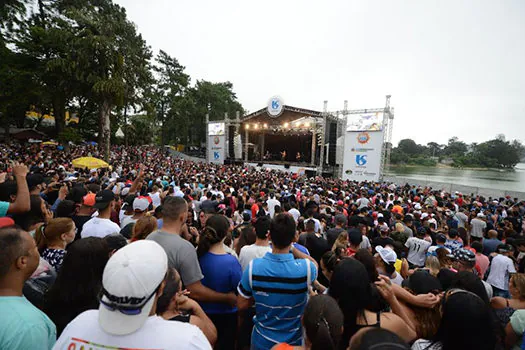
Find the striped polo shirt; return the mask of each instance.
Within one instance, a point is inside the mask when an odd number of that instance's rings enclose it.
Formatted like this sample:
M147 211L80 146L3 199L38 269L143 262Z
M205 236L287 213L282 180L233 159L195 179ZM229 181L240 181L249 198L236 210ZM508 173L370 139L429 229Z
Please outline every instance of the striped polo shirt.
M283 342L293 345L302 345L302 333L301 318L308 299L308 287L317 277L317 270L314 264L305 259L294 259L293 254L275 254L268 252L264 257L253 260L244 272L238 287L238 291L241 296L248 299L254 297L256 313L254 320L254 326L252 334L252 349L270 349L275 345ZM310 283L306 283L309 275Z

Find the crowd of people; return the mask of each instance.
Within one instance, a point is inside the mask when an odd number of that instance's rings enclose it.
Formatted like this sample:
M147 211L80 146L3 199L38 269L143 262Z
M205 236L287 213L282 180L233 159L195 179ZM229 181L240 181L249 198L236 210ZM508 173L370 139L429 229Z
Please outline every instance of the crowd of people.
M245 166L198 163L172 157L163 148L112 146L108 168L82 169L72 167L72 159L83 156L100 157L96 148L87 145L56 148L11 143L0 145L0 349L349 349L353 350L376 349L525 349L523 337L525 330L525 200L516 198L488 198L474 194L446 193L438 189L388 183L354 182L273 171L262 171Z

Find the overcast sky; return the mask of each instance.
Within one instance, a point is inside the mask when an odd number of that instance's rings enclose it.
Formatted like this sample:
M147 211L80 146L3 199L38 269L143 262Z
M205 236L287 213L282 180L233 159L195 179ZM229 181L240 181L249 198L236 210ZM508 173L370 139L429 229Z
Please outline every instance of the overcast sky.
M192 78L213 81L231 81L240 101L247 110L254 111L264 107L271 96L279 94L287 105L322 110L324 100L328 100L329 110L343 109L343 100L348 100L350 109L379 108L384 106L386 94L391 94L395 113L393 140L395 144L402 138L414 138L419 144L434 141L445 143L454 135L467 142L481 142L502 133L509 139L525 140L525 0L369 1L269 0L261 1L239 0L114 0L126 8L129 17L155 52L161 49L178 58Z

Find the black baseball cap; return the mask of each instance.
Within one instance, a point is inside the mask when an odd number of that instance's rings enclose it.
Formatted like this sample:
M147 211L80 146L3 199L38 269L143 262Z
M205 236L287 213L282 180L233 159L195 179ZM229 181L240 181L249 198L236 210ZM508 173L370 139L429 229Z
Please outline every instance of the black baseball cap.
M102 190L96 194L95 200L96 200L94 207L95 208L101 210L102 210L106 209L111 202L115 200L115 196L113 192L110 190Z

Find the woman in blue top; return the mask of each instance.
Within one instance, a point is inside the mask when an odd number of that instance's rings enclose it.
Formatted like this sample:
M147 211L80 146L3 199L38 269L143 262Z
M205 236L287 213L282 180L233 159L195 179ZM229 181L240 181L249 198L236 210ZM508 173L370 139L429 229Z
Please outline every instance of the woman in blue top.
M242 275L242 268L236 257L229 254L225 251L223 242L231 228L229 221L225 216L219 215L213 215L207 219L205 228L200 237L197 252L202 272L204 277L201 281L203 285L217 292L224 293L235 292ZM227 304L215 303L201 302L201 307L213 322L217 330L218 337L215 349L234 349L236 336L237 324L237 308Z

